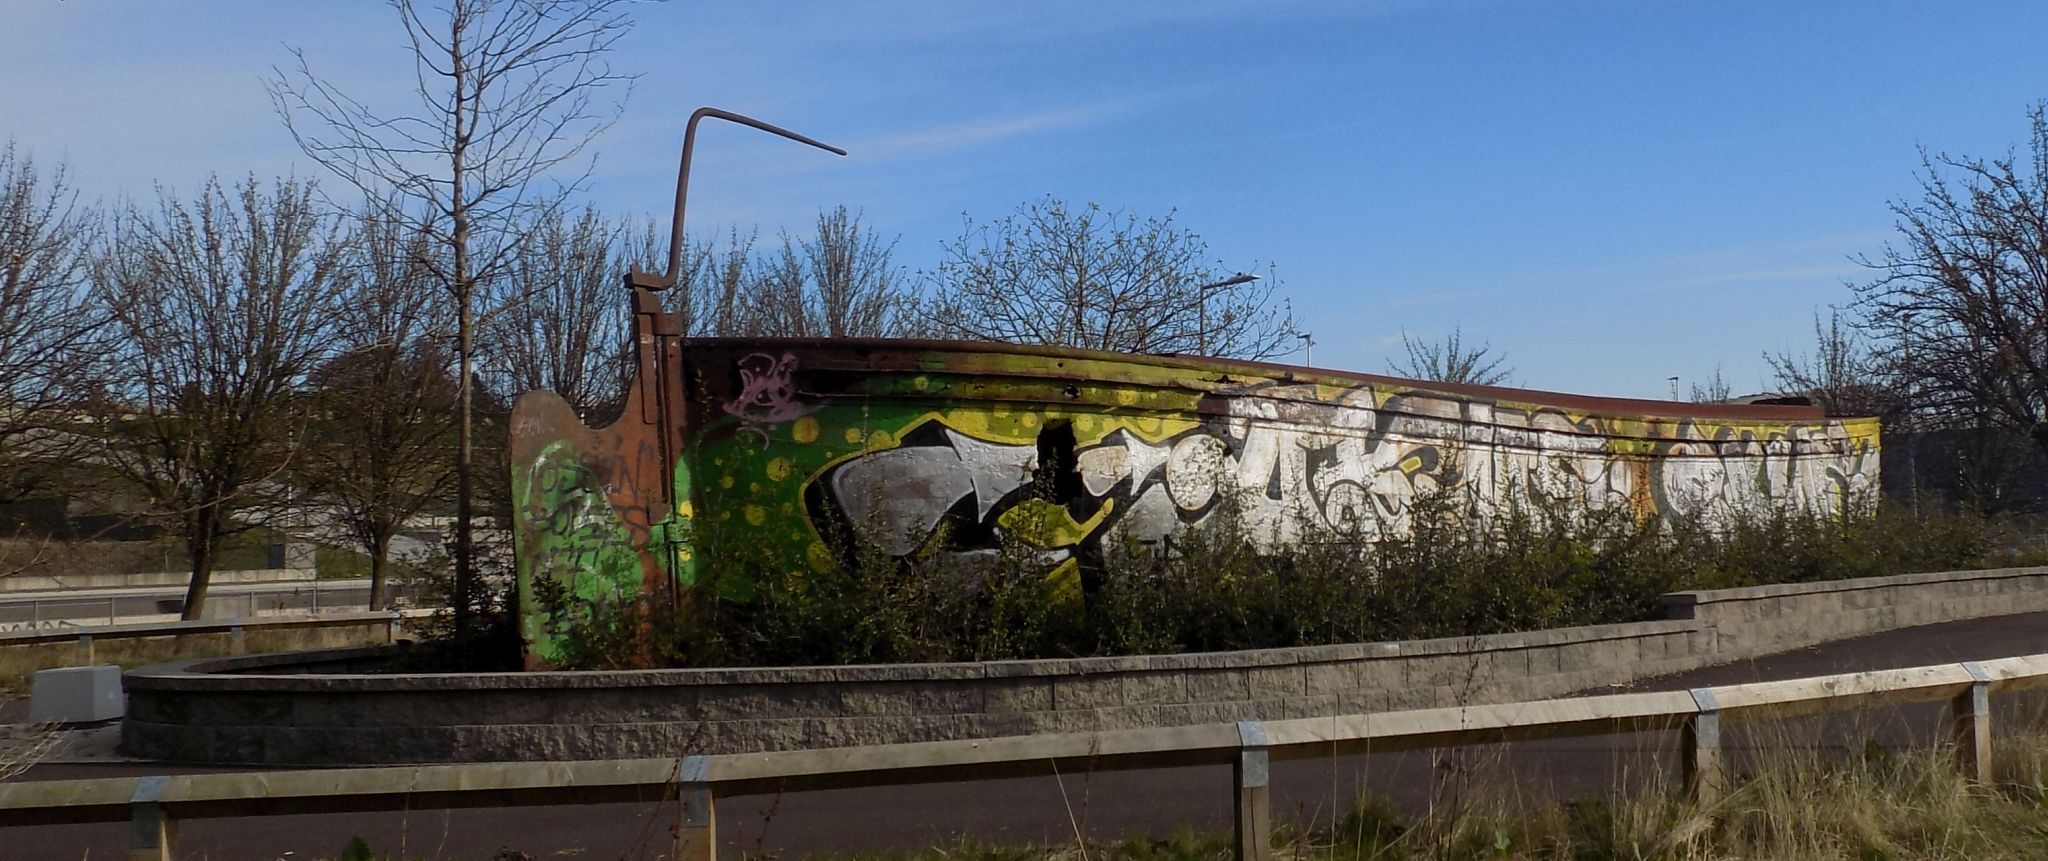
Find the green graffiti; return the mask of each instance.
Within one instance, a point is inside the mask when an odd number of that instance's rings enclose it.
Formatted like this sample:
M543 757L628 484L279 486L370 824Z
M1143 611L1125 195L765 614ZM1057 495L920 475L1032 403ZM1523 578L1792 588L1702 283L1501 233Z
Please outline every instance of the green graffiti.
M611 608L636 599L643 585L640 555L627 528L607 498L601 481L567 441L549 443L525 469L515 469L512 488L519 522L517 563L524 639L542 660L558 660L561 646L559 633L549 630L543 589L562 589L561 598L587 618L600 618Z

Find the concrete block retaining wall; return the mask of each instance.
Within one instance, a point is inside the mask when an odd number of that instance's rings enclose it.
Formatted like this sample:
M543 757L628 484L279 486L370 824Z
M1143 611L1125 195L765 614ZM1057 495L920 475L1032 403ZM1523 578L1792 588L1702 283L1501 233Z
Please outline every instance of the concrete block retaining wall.
M189 762L291 764L430 762L638 757L840 746L1310 716L1548 698L1894 628L2048 609L2048 567L1926 574L1668 595L1665 620L1464 638L1233 652L1081 659L914 665L451 675L351 674L331 668L379 658L373 649L324 653L327 664L288 674L310 656L279 655L182 662L129 673L124 747L132 755Z
M388 613L351 613L314 617L264 617L245 620L153 623L0 633L0 691L26 691L34 672L51 668L104 664L135 666L179 658L213 657L275 651L321 649L391 643L403 629L401 620Z

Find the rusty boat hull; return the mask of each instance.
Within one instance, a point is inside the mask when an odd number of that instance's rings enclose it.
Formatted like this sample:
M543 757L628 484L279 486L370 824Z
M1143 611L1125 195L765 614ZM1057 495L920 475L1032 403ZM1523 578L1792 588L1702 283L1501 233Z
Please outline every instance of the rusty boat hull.
M1257 540L1285 544L1309 530L1368 535L1403 530L1418 496L1453 486L1484 510L1540 488L1651 515L1721 514L1760 504L1838 510L1877 488L1880 437L1876 418L1829 418L1811 406L1690 404L1436 383L1258 362L965 342L844 339L686 339L650 301L638 307L639 367L621 418L609 428L589 429L552 393L528 393L516 403L511 426L516 552L529 666L546 666L561 654L535 600L537 590L555 590L598 611L624 602L673 603L706 586L699 550L711 534L740 535L765 564L826 576L840 565L836 537L860 528L889 553L988 553L1003 536L1020 537L1045 552L1051 577L1070 576L1076 560L1109 537L1156 541L1227 508ZM743 601L750 584L720 576L716 588Z

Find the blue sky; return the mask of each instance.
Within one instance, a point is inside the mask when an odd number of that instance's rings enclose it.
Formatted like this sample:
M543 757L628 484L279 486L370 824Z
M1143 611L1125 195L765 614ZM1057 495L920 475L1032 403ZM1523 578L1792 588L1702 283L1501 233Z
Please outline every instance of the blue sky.
M1174 211L1231 269L1271 263L1316 342L1315 364L1381 372L1403 333L1435 339L1455 326L1504 352L1523 386L1595 394L1661 397L1672 374L1696 382L1719 369L1739 392L1765 387L1764 351L1807 350L1814 310L1850 301L1856 254L1875 254L1892 232L1887 202L1914 193L1919 148L1997 156L2024 142L2026 106L2048 96L2048 4L1483 2L941 2L675 3L642 5L614 64L640 76L619 123L600 140L591 198L614 213L667 213L682 119L698 104L724 106L811 134L853 152L841 160L734 127L705 128L692 193L692 231L757 227L764 236L806 227L819 209L845 203L892 237L902 264L929 268L966 213L989 221L1044 193L1152 215ZM271 112L261 80L298 45L314 66L375 103L402 99L411 74L393 14L375 2L0 2L0 133L45 161L66 160L89 197L149 196L154 183L189 192L210 172L313 175Z

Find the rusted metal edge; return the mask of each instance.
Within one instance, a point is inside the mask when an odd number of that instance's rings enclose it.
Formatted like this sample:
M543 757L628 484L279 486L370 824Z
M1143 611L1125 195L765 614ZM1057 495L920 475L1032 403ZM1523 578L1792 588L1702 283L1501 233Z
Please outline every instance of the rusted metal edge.
M1827 418L1823 409L1813 406L1762 404L1707 404L1563 393L1544 390L1418 380L1378 374L1294 365L1276 362L1169 354L1120 353L1055 346L927 339L836 338L682 338L682 349L760 350L802 350L814 359L820 354L840 353L847 356L847 365L882 371L932 370L917 354L940 353L992 354L1115 363L1271 379L1292 377L1300 381L1344 385L1368 384L1462 395L1489 400L1553 406L1572 411L1626 417L1722 419L1772 421L1819 421ZM1092 377L1051 365L1038 375L1050 379L1086 379Z

